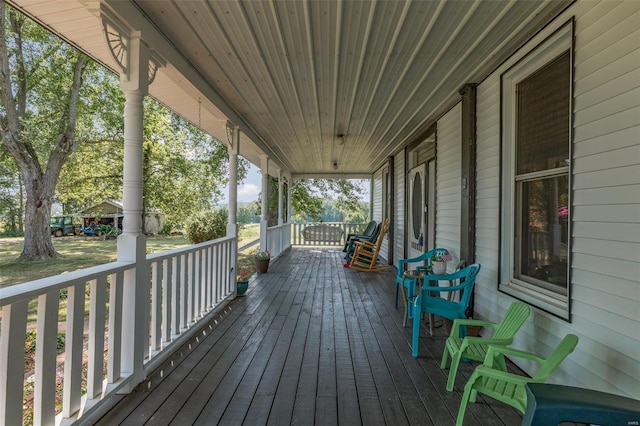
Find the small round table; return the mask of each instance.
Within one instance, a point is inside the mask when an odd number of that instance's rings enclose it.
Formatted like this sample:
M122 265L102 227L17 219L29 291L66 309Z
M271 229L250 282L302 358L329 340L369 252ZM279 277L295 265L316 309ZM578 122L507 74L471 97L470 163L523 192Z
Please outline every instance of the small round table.
M406 327L406 323L410 313L408 305L409 305L409 298L416 298L421 292L424 284L425 276L433 274L429 271L425 270L410 270L403 273L402 283L403 299L405 308L405 312L403 320L403 328ZM415 292L411 297L406 294L405 280L405 279L409 278L415 279ZM430 333L433 337L434 319L433 314L429 313L429 319ZM448 293L447 296L447 300L451 300L452 294ZM449 285L453 285L453 282L449 281ZM437 288L433 290L437 292Z

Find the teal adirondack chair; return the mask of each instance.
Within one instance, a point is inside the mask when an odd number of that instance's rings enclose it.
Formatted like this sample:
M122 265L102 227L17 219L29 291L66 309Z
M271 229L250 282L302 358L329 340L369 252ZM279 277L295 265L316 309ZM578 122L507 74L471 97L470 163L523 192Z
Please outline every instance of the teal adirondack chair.
M527 405L526 383L544 383L547 379L559 365L575 348L578 342L578 337L568 333L547 358L528 352L502 346L490 346L488 350L483 364L476 368L464 388L464 392L457 417L456 426L462 426L466 409L469 401L475 403L479 392L511 406L524 413ZM506 355L512 357L517 357L534 361L540 366L533 377L522 376L493 368L495 360Z
M516 333L530 315L530 309L527 304L520 302L513 302L499 323L494 323L486 321L469 319L454 319L450 335L446 341L440 366L443 370L446 366L448 357L451 356L451 365L446 387L447 391L452 391L457 370L461 359L470 359L478 361L484 361L489 345L506 346L511 344ZM479 326L494 329L490 338L481 337L461 336L459 332L462 326ZM497 361L499 369L506 371L504 360L501 356Z

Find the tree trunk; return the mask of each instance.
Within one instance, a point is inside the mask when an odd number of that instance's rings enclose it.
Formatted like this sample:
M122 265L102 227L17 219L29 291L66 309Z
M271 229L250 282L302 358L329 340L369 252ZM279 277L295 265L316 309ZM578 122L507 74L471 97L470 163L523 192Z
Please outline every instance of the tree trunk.
M22 177L20 173L18 173L19 179L19 197L18 220L18 226L19 232L23 233L25 229L23 220L24 214L24 205L25 207L24 198L24 186L22 182Z
M25 208L25 223L30 225L26 227L24 237L24 247L18 261L37 260L43 260L59 257L53 245L50 230L50 215L53 193L47 194L50 190L50 186L43 182L43 177L32 176L28 181L30 184L25 185L27 196L27 200Z

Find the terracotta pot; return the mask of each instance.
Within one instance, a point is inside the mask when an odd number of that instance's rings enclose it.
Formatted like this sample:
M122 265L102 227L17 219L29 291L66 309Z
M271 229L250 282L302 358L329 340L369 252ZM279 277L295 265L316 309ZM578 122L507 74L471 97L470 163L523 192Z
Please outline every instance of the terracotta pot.
M268 270L270 259L255 259L255 267L258 272L262 273L266 273Z

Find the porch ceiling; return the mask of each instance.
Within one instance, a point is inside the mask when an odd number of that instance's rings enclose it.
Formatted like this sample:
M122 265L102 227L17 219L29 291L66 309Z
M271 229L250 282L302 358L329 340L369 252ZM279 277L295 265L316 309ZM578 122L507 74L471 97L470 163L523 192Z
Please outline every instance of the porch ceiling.
M241 143L241 154L260 166L260 154L267 154L276 168L295 175L370 174L390 155L417 138L458 98L458 90L466 83L477 83L571 1L511 1L245 1L113 0L102 3L132 29L139 29L145 42L168 62L149 89L152 96L226 143L226 120L240 126L245 135ZM113 70L118 70L105 43L94 2L83 0L11 0L12 4L50 28ZM337 134L345 134L344 144L340 144Z

